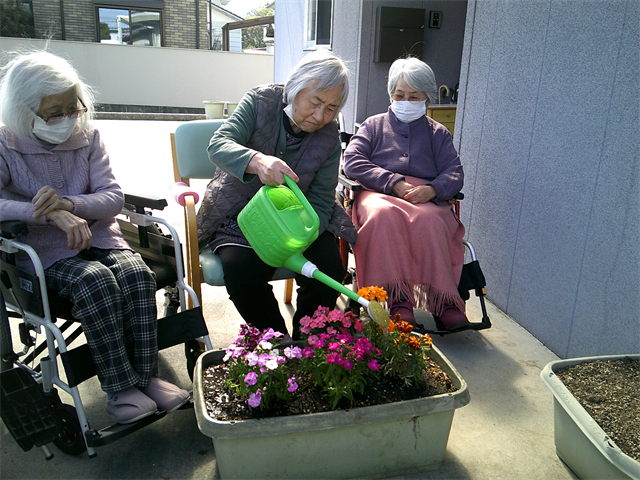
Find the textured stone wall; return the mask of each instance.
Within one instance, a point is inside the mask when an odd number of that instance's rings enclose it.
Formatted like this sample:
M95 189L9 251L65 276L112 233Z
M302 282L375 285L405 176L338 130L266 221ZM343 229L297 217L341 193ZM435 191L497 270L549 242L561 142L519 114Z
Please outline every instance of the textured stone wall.
M469 0L455 138L465 170L465 199L462 203L462 219L485 272L489 299L562 358L640 352L640 249L636 246L640 224L640 121L640 3L636 0L553 1Z

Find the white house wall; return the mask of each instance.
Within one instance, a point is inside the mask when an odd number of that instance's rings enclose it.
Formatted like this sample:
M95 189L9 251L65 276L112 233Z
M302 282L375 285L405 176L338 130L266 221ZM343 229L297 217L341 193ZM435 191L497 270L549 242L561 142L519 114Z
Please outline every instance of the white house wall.
M203 108L203 101L239 101L246 92L255 86L273 81L273 56L204 50L146 47L63 41L49 41L49 51L69 59L87 82L96 88L98 103ZM17 50L45 48L45 41L8 38L0 38L0 51L5 53ZM7 62L7 55L1 55L0 66Z
M566 1L469 0L463 63L463 85L456 123L456 140L465 169L465 199L462 205L462 220L477 251L487 279L489 298L561 357L640 352L640 250L637 243L640 230L639 180L640 172L640 57L640 3L636 0Z

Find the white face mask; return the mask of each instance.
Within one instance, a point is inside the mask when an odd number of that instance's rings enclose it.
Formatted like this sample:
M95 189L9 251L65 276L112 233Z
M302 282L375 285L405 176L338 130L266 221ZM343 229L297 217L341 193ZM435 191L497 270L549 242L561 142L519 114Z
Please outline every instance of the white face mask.
M391 108L398 120L404 123L410 123L426 115L426 100L416 103L408 101L392 101Z
M291 121L296 127L300 128L298 124L295 121L293 117L293 109L292 104L288 104L284 109L285 114L288 116Z
M65 117L62 122L55 125L49 125L39 117L36 116L33 128L33 133L39 138L52 144L60 144L65 142L72 134L77 122L77 118L73 118Z

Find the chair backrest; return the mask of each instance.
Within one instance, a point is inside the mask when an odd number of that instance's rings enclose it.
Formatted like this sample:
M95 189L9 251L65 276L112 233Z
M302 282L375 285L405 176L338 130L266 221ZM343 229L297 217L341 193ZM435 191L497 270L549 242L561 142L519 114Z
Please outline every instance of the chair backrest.
M182 124L177 127L174 135L175 141L175 159L180 177L186 179L190 178L209 179L213 177L216 167L210 160L206 150L209 144L211 138L215 132L225 121L221 119L215 119L213 120L202 120L190 121Z

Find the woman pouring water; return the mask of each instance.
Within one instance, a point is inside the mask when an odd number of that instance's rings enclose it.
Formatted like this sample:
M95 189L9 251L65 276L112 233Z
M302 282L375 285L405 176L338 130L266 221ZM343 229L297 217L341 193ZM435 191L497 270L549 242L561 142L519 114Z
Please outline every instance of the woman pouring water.
M304 252L304 256L330 277L340 282L345 274L336 240L338 235L354 245L356 238L355 228L342 208L335 203L335 190L337 186L340 156L340 143L335 118L348 98L348 70L342 61L330 51L317 51L307 55L295 67L285 84L269 84L254 88L245 95L231 117L214 135L208 148L209 158L218 168L207 188L197 217L200 248L210 248L218 254L222 263L226 288L230 298L245 321L260 329L271 328L286 334L286 326L270 283L276 269L263 262L250 246L237 223L237 215L263 185L277 186L285 183L284 174L295 180L320 219L319 236ZM299 335L299 321L303 316L310 315L321 305L333 309L339 292L313 279L296 274L297 302L293 323L293 339Z

